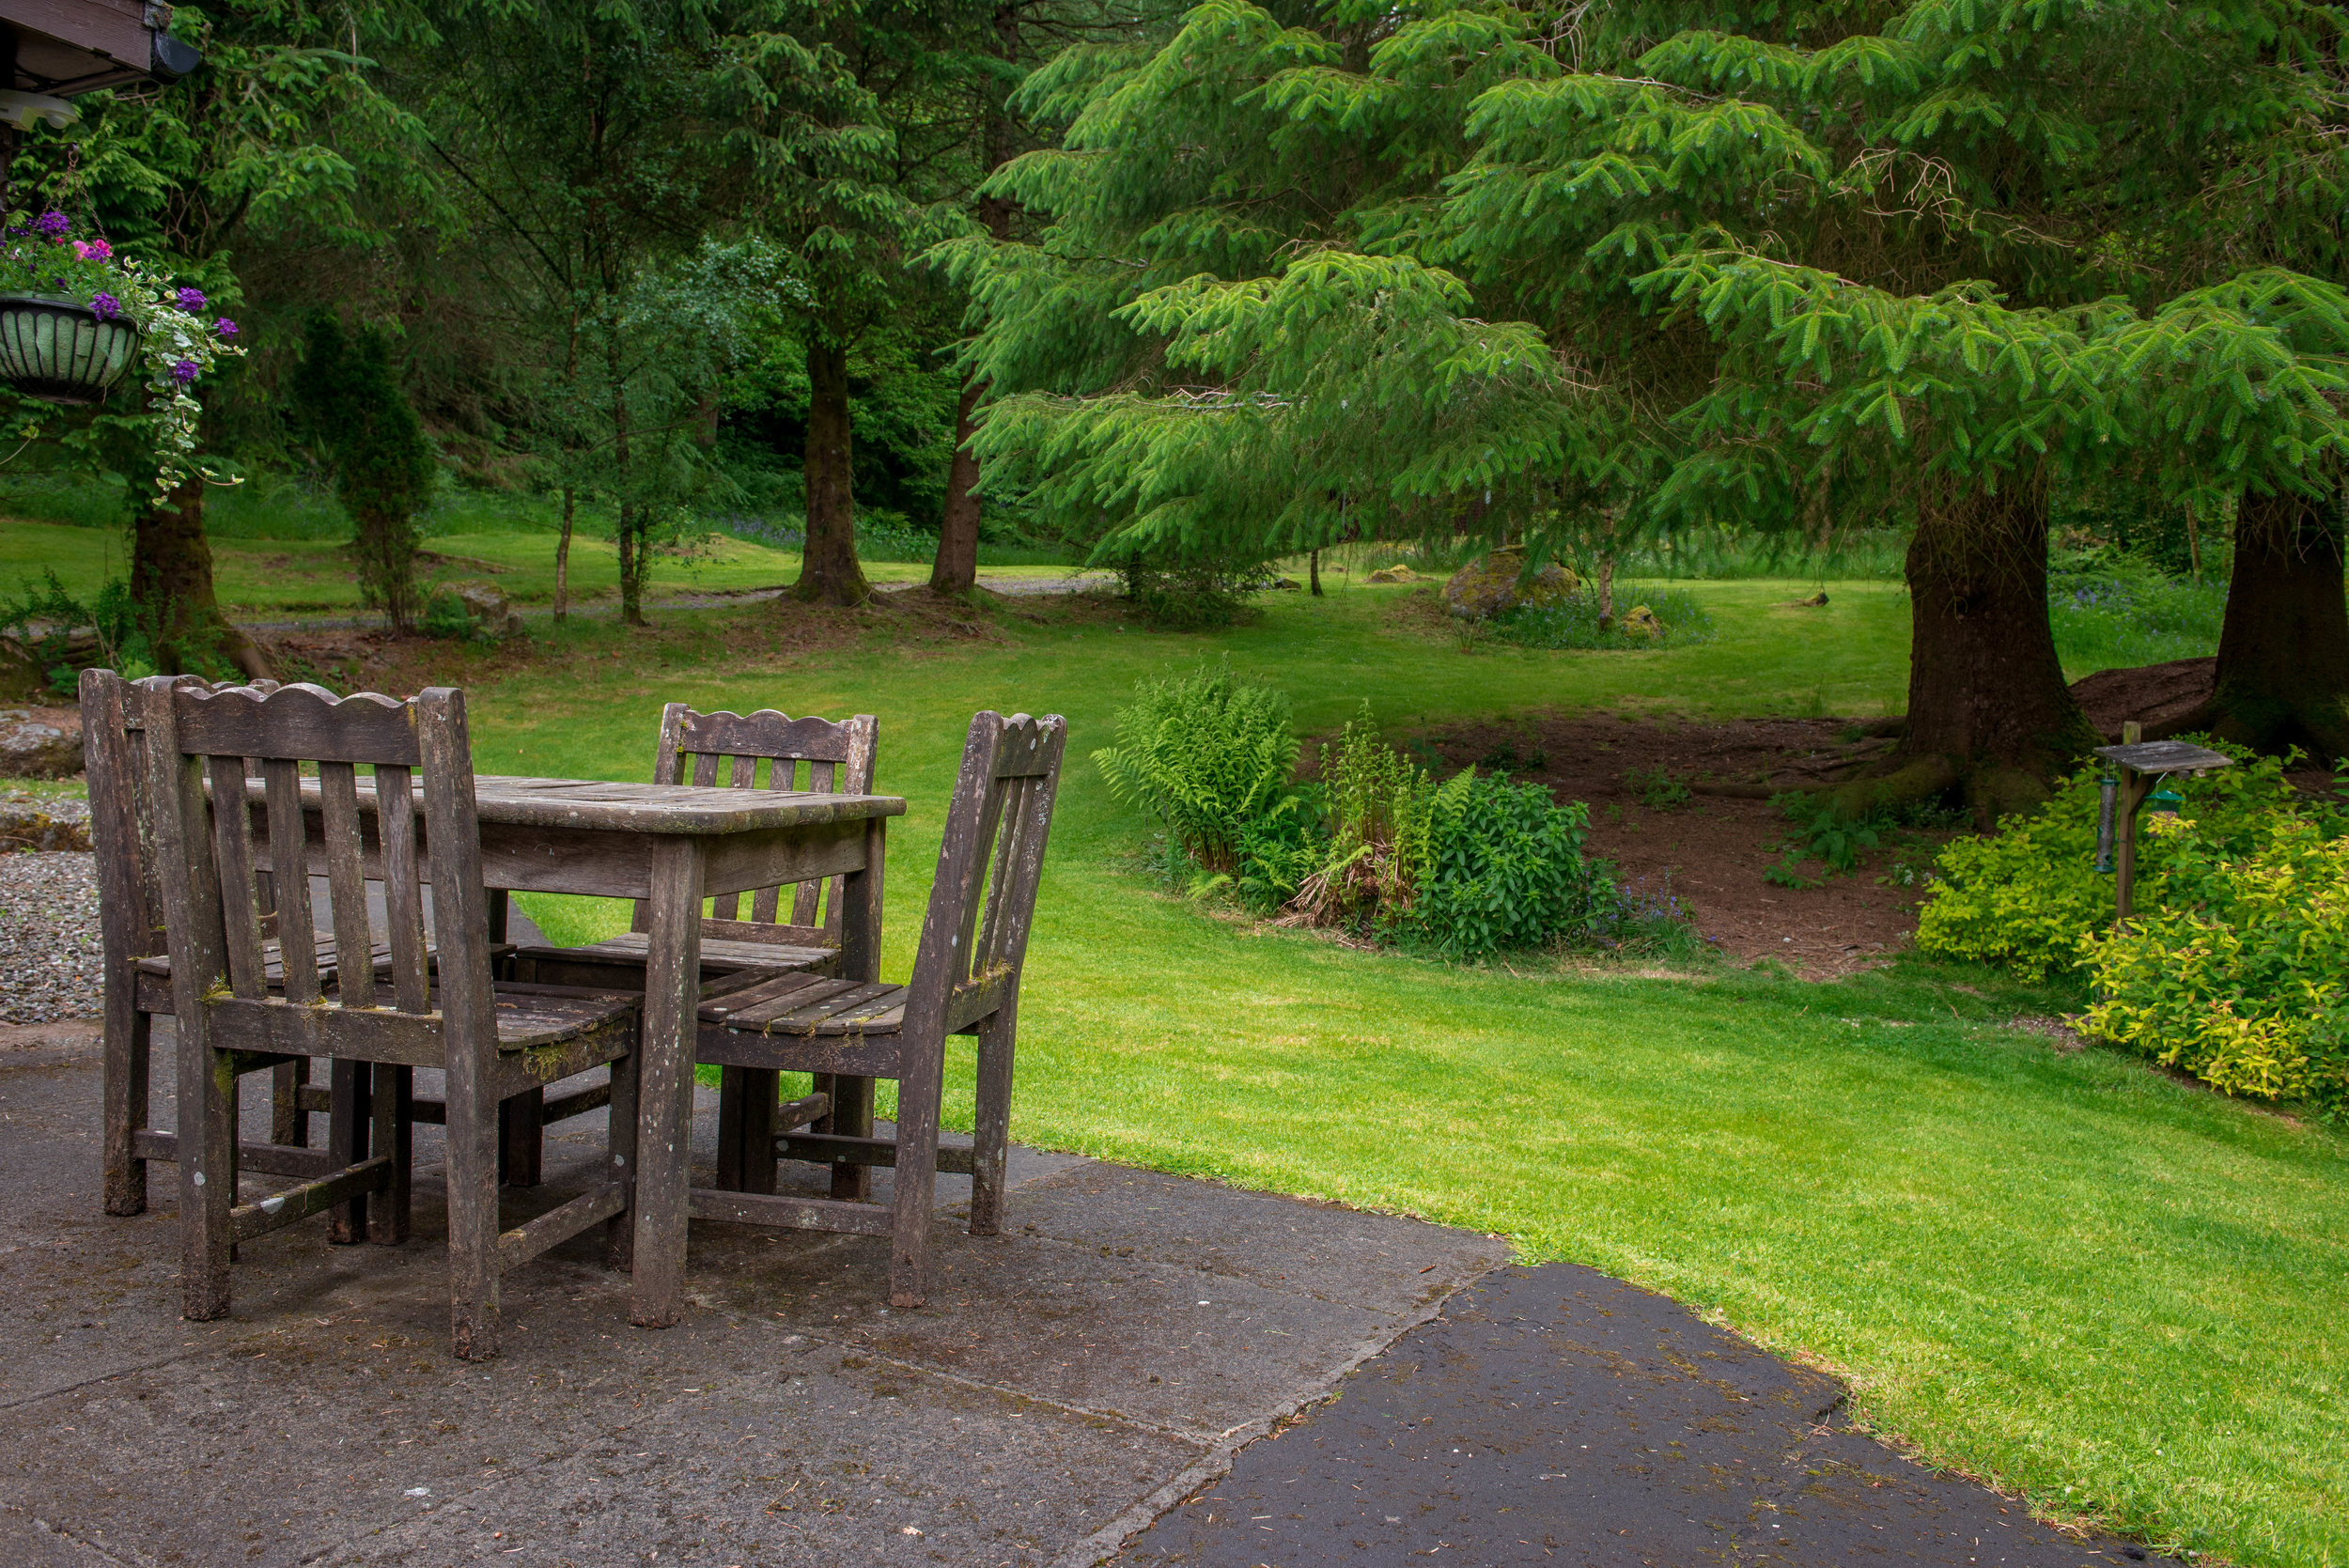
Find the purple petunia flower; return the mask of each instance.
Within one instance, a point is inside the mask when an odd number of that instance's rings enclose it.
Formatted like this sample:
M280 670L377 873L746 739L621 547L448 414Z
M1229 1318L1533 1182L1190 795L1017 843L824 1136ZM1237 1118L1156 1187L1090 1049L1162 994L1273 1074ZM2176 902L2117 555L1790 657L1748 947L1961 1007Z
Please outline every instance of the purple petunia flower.
M217 320L215 329L218 336L223 342L233 341L239 334L238 324L232 319L224 318Z
M42 214L35 220L32 225L33 231L54 241L62 241L70 232L72 225L70 220L61 212L52 210Z
M122 314L121 303L109 293L101 291L94 294L90 303L92 310L101 320L113 320Z
M112 258L112 250L109 242L101 239L86 242L76 241L71 242L77 256L85 259L104 261Z
M175 296L175 302L180 309L191 314L198 313L207 303L205 293L196 288L189 287L179 289Z
M175 380L184 384L193 381L199 373L199 366L195 361L184 359L176 363L172 368L172 374Z

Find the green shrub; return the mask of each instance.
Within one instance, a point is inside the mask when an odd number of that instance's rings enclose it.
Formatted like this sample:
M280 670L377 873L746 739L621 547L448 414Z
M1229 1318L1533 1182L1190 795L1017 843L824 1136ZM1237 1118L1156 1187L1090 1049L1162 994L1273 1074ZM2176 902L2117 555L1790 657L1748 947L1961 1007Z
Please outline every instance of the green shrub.
M1328 766L1330 830L1320 863L1299 886L1291 913L1307 924L1342 927L1364 936L1386 934L1405 915L1414 896L1427 846L1427 804L1431 792L1427 774L1382 741L1367 702L1357 718L1346 725L1333 761Z
M1589 809L1580 801L1560 806L1545 788L1469 768L1425 798L1425 846L1414 896L1397 922L1425 945L1448 956L1476 959L1499 952L1602 936L1606 918L1618 905L1610 866L1585 858Z
M2288 815L2248 858L2192 821L2158 834L2167 866L2164 903L2133 918L2128 929L2083 943L2097 998L2086 1015L2089 1032L2195 1075L2228 1094L2310 1100L2330 1118L2349 1108L2349 838L2326 837L2334 823Z
M1271 813L1288 788L1299 751L1286 697L1266 686L1239 681L1226 663L1181 676L1138 683L1135 703L1116 713L1117 744L1092 753L1114 798L1162 818L1175 846L1209 872L1236 871L1241 841L1248 826Z
M2113 878L2094 869L2101 765L2073 774L2036 815L2010 821L1995 837L1954 840L1940 855L1935 885L1921 917L1917 945L1930 954L2004 964L2032 981L2077 972L2083 961L2082 939L2108 927L2115 914ZM2197 841L2237 860L2260 852L2278 830L2311 809L2283 776L2283 763L2225 747L2237 758L2236 766L2179 784ZM2135 900L2141 911L2169 902L2168 881L2180 838L2140 832Z
M96 647L83 654L84 661L112 669L129 680L160 674L154 653L153 616L134 604L126 582L110 578L87 605L73 598L53 567L44 569L42 583L23 582L22 599L0 594L0 633L9 633L27 649L53 691L70 700L78 693L79 670L70 649L72 632L86 626L96 632ZM34 626L46 629L36 636Z
M1712 619L1691 594L1671 589L1637 589L1619 582L1613 594L1617 613L1616 623L1602 630L1597 599L1586 592L1546 605L1526 605L1490 617L1482 624L1492 638L1524 646L1550 649L1628 649L1679 647L1709 641L1713 634ZM1661 637L1635 636L1625 629L1624 619L1635 606L1645 603L1664 628Z

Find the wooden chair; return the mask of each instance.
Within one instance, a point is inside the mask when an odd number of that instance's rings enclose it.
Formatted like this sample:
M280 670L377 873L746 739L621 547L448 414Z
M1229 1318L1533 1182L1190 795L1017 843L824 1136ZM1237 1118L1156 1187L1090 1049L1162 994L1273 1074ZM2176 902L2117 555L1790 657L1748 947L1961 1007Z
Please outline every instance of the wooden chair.
M877 768L878 720L867 714L838 722L763 709L748 715L697 712L682 702L664 706L652 782L719 787L722 763L724 787L869 794ZM840 877L755 890L745 911L739 893L715 898L713 914L702 921L701 977L836 972L841 939ZM650 906L638 900L630 932L584 947L525 946L515 955L516 977L551 984L643 986ZM817 1103L814 1096L779 1110L776 1072L730 1067L721 1075L720 1187L739 1187L745 1126L801 1125ZM589 1088L546 1102L542 1096L521 1096L506 1108L505 1156L508 1184L525 1186L537 1179L541 1127L559 1119ZM867 1137L873 1116L871 1081L827 1081L814 1085L824 1108L819 1130ZM835 1195L847 1199L869 1195L869 1169L844 1164L835 1174Z
M364 1209L371 1240L394 1244L407 1236L412 1070L437 1066L446 1080L446 1153L453 1339L460 1358L496 1355L501 1273L596 1225L605 1225L607 1257L625 1264L630 1240L640 997L494 982L463 693L432 688L410 704L365 693L341 700L316 687L201 691L159 679L139 683L146 778L178 1030L179 1166L184 1316L206 1321L227 1313L232 1247L321 1211ZM501 1099L607 1062L614 1066L610 1148L603 1178L591 1190L501 1236L495 1141ZM335 1074L330 1146L343 1166L252 1203L239 1202L234 1083L238 1076L313 1055L331 1058ZM376 943L365 892L370 846L384 888L391 998L384 1006L373 966L342 965L331 995L319 970L308 899L287 897L278 911L281 986L272 991L253 874L262 868L290 878L323 862L336 952L370 952ZM427 961L423 915L425 884L431 886L440 952L436 988ZM376 812L363 821L357 767L370 766ZM248 787L246 758L261 759L260 800Z
M144 725L133 688L110 669L83 671L80 695L93 845L101 901L103 1091L101 1130L104 1212L133 1217L147 1210L148 1161L177 1159L176 1135L148 1126L152 1019L173 1013L171 980L144 784ZM243 1170L274 1175L316 1175L342 1168L333 1152L311 1147L311 1115L333 1112L334 1089L313 1086L308 1059L282 1062L272 1073L272 1133L266 1142L242 1143L239 1156ZM274 877L267 871L255 872L256 895L263 911L265 970L272 988L283 985L283 962L277 940ZM331 935L315 940L315 966L323 984L332 984L338 960ZM241 684L179 676L172 683L186 690L215 691ZM390 977L390 948L379 942L370 955L379 978ZM492 894L491 935L503 942L503 893ZM278 689L276 681L257 681L249 688L264 695ZM336 1239L357 1241L336 1217ZM423 1102L424 1120L438 1120L434 1104ZM306 898L309 884L304 877L291 884ZM248 774L257 774L258 762L248 758Z
M896 1138L785 1131L766 1140L765 1148L799 1160L894 1167L894 1212L869 1203L774 1195L771 1154L749 1191L695 1190L692 1217L892 1235L892 1304L919 1307L926 1298L930 1213L936 1171L967 1171L972 1178L971 1233L994 1235L1001 1227L1019 983L1066 736L1065 719L981 712L971 725L911 977L906 986L868 985L806 971L750 981L702 1003L697 1060L725 1066L898 1080ZM967 1158L937 1145L946 1034L977 1035L976 1136Z

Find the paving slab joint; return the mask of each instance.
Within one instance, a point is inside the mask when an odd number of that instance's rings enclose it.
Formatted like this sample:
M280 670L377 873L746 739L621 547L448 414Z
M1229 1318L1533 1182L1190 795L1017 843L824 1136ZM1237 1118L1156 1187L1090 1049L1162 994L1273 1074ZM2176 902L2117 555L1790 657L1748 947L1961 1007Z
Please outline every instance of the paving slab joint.
M1259 1438L1270 1435L1303 1411L1329 1400L1351 1374L1417 1327L1437 1318L1455 1294L1512 1263L1506 1256L1455 1277L1449 1288L1422 1304L1414 1312L1383 1327L1378 1334L1361 1340L1328 1375L1308 1386L1293 1400L1261 1418L1221 1433L1210 1452L1165 1483L1143 1496L1097 1530L1074 1544L1052 1562L1051 1568L1098 1568L1154 1521L1201 1487L1227 1476L1239 1451Z

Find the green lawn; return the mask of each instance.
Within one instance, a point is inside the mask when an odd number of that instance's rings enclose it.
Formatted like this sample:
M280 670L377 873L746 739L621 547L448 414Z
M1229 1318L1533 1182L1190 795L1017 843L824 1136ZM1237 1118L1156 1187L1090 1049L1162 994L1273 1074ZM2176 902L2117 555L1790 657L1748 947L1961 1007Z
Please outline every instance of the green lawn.
M310 613L354 613L361 608L351 560L342 545L316 539L212 539L217 595L231 613L253 618ZM117 528L65 525L0 519L0 596L15 597L45 568L54 570L70 591L86 600L108 577L127 574L127 536ZM427 576L433 582L488 579L522 605L550 603L554 586L554 534L533 530L441 535L427 540ZM790 582L799 574L799 554L720 535L687 555L662 553L656 557L649 598L655 601L706 592L769 587ZM570 566L570 591L577 601L617 598L617 556L611 539L582 536L574 539ZM926 564L867 563L866 573L875 582L927 581ZM1061 575L1060 567L987 567L986 576Z
M1086 758L1134 679L1219 654L1287 688L1305 728L1332 729L1366 697L1390 725L1564 706L1719 718L1770 711L1873 714L1902 702L1906 606L1896 584L1834 583L1827 611L1776 609L1811 583L1694 583L1719 627L1714 642L1675 652L1552 654L1457 646L1396 616L1400 590L1349 588L1322 602L1277 594L1257 626L1195 638L1071 624L1012 627L1008 644L924 652L878 632L862 646L795 662L725 668L642 651L614 626L574 627L568 668L474 689L482 770L645 777L661 702L881 716L881 783L913 803L894 840L888 908L891 973L910 958L964 723L977 706L1066 713L1072 748L1027 978L1015 1131L1025 1141L1510 1234L1528 1259L1571 1259L1667 1292L1786 1352L1850 1377L1863 1416L1933 1459L2024 1491L2043 1514L2089 1516L2245 1563L2349 1563L2349 1174L2340 1136L2218 1098L2100 1049L2062 1057L2007 1020L2066 1001L1920 962L1828 986L1734 969L1677 977L1536 960L1476 970L1355 951L1203 910L1161 893L1135 863L1148 824L1112 804ZM567 939L618 928L618 908L535 899L533 912ZM969 1117L968 1053L957 1058L950 1113Z

